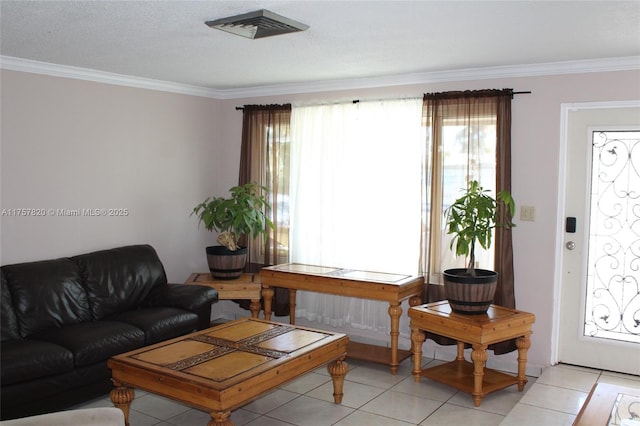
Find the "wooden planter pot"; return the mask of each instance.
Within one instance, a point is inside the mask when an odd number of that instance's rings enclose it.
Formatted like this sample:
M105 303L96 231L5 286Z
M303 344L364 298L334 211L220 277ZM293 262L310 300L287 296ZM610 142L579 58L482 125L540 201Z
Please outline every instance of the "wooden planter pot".
M493 301L497 285L498 273L490 270L476 269L476 277L472 277L466 274L466 268L456 268L443 271L444 280L445 294L452 309L455 313L478 315L486 313L490 305Z
M241 248L235 251L231 251L223 246L209 246L211 247L206 247L207 259L210 271L213 278L224 280L231 280L239 278L243 274L247 259L247 248Z

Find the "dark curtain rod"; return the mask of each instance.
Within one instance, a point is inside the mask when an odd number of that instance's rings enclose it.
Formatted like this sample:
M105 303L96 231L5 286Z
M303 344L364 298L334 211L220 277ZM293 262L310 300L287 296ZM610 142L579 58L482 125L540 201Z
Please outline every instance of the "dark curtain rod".
M533 92L529 91L519 91L517 92L512 92L511 95L526 94L530 94ZM353 104L358 103L361 101L358 99L356 99L352 101Z
M526 94L530 94L533 92L529 91L519 91L517 92L512 92L512 95ZM240 106L236 106L235 109L238 110L244 110L244 107ZM356 99L352 101L353 104L358 103L361 101L358 99Z

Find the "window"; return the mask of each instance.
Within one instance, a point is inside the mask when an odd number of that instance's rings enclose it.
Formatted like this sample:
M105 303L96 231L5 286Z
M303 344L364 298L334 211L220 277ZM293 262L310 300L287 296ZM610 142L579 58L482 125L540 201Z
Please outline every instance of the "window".
M470 180L479 180L483 188L496 192L496 187L510 191L510 103L512 90L459 92L428 95L423 99L392 100L295 107L288 110L291 125L283 113L278 122L270 118L261 122L266 130L259 145L261 154L252 160L260 163L253 172L270 191L274 208L272 220L279 226L261 256L265 265L288 261L364 270L410 274L424 273L428 283L440 284L442 269L464 265L464 259L455 259L449 247L450 238L444 232L444 211L460 194ZM388 330L387 306L379 302L340 299L333 296L302 292L298 294L298 315L330 325L342 326L346 325L378 331ZM479 266L499 270L502 283L512 283L511 239L509 235L494 238L495 249L508 253L506 262L494 258L493 251L477 255ZM504 306L513 307L513 300L495 300ZM271 246L277 240L276 250ZM269 256L269 250L278 254Z
M439 185L433 188L432 192L442 207L434 210L439 215L430 219L432 223L437 225L433 241L440 241L431 247L432 265L439 265L430 269L429 283L442 283L442 269L454 267L465 267L465 259L457 258L450 248L451 236L445 233L445 222L442 213L458 198L462 195L461 191L465 189L471 180L478 180L484 188L491 191L495 196L496 168L496 116L480 114L471 118L470 122L464 122L454 117L444 118L439 121L441 129L441 139L438 151L441 155L441 180ZM476 268L494 269L494 252L477 247L476 256ZM429 126L426 133L431 134L433 129Z
M422 184L425 144L424 129L421 125L422 99L365 102L293 108L291 124L291 261L363 270L410 274L419 272ZM298 291L296 316L328 326L344 327L389 333L388 304L379 302Z

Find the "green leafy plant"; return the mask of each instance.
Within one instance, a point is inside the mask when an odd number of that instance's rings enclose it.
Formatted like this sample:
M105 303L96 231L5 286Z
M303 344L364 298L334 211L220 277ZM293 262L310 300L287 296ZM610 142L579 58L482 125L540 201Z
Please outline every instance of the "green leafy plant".
M495 199L489 195L490 190L484 190L475 179L469 183L467 189L463 190L464 195L457 199L450 207L445 210L447 234L454 234L450 246L457 256L464 256L469 258L467 274L475 277L475 253L476 241L483 249L488 249L492 242L492 230L497 226L509 228L516 227L512 220L515 213L515 203L509 191L500 191Z
M239 247L238 242L243 235L256 238L262 234L266 240L267 228L274 229L274 225L264 212L271 207L264 194L269 190L252 182L241 186L235 186L230 189L231 196L227 198L219 197L209 197L195 207L191 214L199 216L199 223L203 224L208 231L217 231L219 234L217 238L218 243L235 252Z

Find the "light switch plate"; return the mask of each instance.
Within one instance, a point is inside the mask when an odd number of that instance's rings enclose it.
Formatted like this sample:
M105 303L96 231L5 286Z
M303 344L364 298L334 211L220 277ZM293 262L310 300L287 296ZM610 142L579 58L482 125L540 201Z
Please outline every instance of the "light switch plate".
M535 207L531 206L521 206L520 213L520 220L523 221L535 221Z

